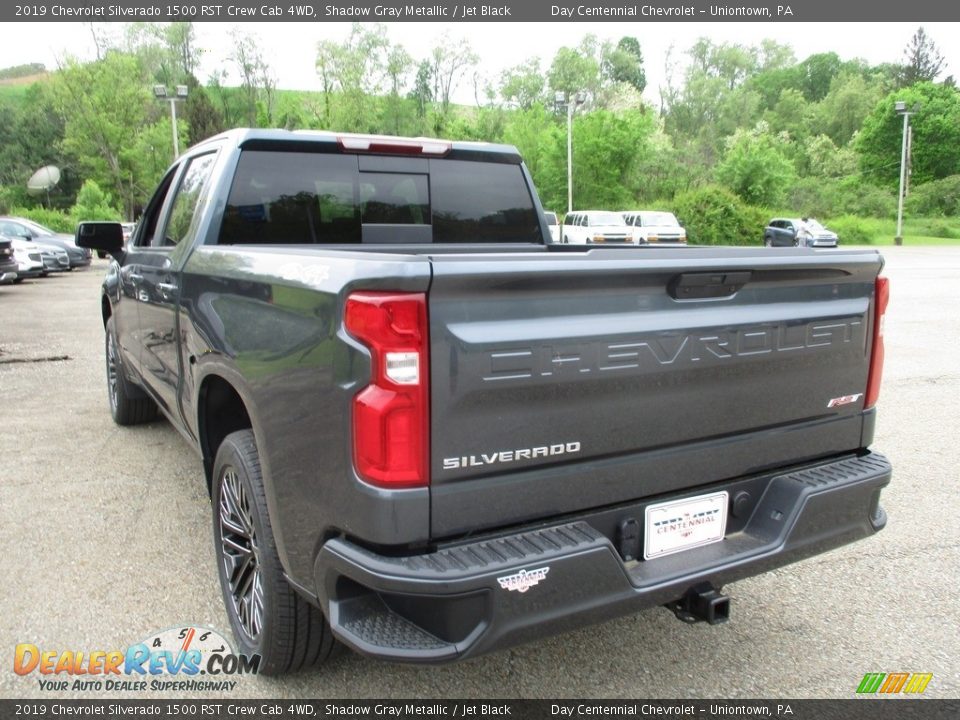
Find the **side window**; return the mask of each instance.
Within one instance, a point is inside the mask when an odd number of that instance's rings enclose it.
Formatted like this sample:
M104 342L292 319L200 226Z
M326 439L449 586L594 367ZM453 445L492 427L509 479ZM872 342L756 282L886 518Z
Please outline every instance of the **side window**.
M276 244L359 243L361 239L360 209L356 200L358 180L357 156L273 151L244 151L241 155L229 196L218 240L218 244Z
M147 247L151 246L153 238L156 233L159 217L179 166L173 166L161 182L147 206L137 225L135 238L133 242L136 247Z
M21 238L25 238L29 239L34 237L34 235L29 229L18 223L10 221L0 222L0 234L6 235L10 237Z
M185 171L172 204L163 239L154 236L153 243L154 247L172 247L193 236L199 221L199 215L196 211L210 176L216 155L215 153L208 153L191 159Z

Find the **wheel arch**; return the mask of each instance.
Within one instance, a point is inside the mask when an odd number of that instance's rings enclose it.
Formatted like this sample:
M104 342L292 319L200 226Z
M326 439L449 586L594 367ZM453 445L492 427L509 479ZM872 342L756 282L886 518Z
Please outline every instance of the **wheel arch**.
M107 295L105 293L101 295L101 312L103 325L105 329L109 319L112 315L112 306Z
M208 491L212 490L212 474L215 457L221 443L230 433L245 429L254 429L250 413L240 391L231 383L221 375L212 373L203 378L198 392L197 413L197 431Z

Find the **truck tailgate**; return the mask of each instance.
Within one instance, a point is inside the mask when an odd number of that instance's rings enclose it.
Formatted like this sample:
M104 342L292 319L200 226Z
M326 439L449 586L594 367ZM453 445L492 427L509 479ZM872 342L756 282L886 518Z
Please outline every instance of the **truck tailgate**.
M876 252L681 248L489 255L436 255L429 297L431 349L431 532L436 539L653 496L862 447L864 392L867 382L873 321L870 309L882 260Z

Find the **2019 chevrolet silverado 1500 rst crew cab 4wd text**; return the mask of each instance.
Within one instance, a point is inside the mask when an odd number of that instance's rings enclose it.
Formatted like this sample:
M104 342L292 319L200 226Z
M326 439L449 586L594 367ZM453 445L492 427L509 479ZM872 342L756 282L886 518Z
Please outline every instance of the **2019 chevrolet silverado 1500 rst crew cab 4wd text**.
M80 225L77 243L112 254L102 299L110 409L118 424L141 423L162 412L201 455L212 499L214 539L224 600L241 652L261 654L261 672L283 673L325 659L336 639L373 658L444 663L648 607L666 603L687 620L723 621L730 606L721 586L871 535L887 522L878 500L891 475L887 459L871 450L883 354L882 322L888 290L876 251L673 247L599 247L553 244L532 181L515 148L498 145L246 129L217 136L187 151L167 173L125 248L119 224Z

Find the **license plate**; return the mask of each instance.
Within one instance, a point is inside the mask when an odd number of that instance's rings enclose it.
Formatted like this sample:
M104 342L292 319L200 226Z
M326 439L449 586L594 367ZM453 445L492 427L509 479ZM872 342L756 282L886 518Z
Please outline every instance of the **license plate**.
M720 541L724 538L729 494L725 491L711 494L656 504L647 507L645 513L645 528L644 559L648 560Z

